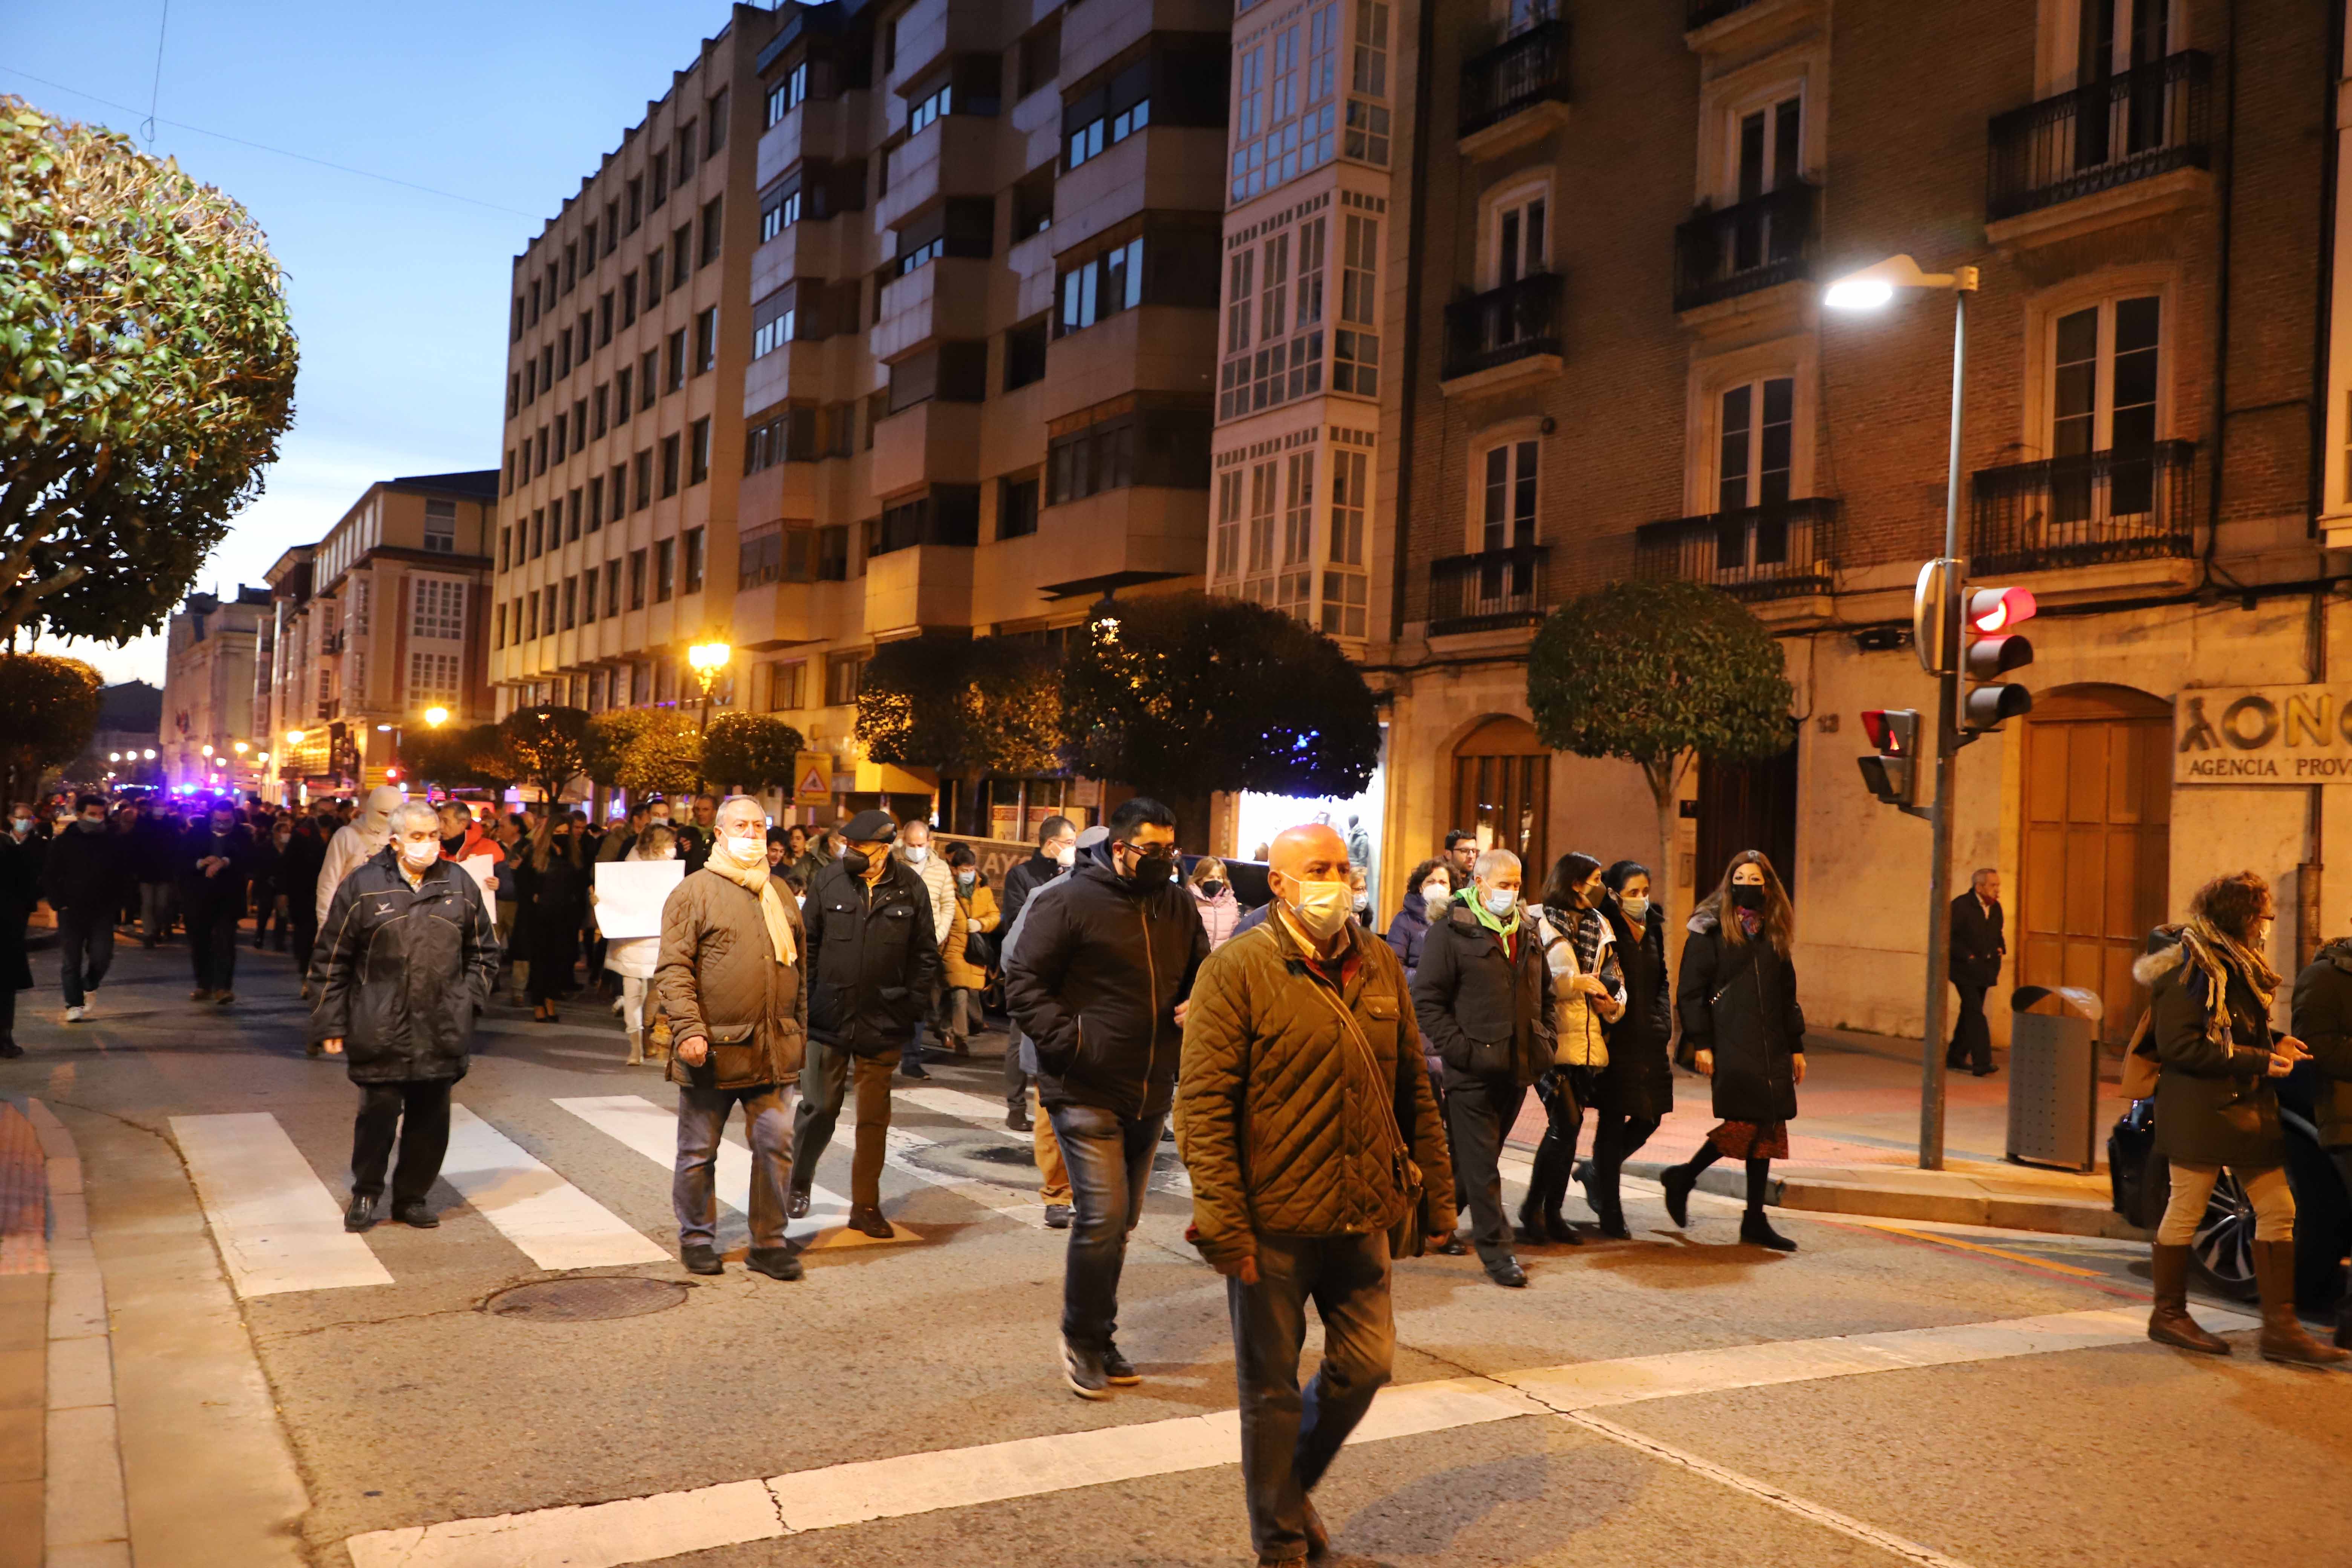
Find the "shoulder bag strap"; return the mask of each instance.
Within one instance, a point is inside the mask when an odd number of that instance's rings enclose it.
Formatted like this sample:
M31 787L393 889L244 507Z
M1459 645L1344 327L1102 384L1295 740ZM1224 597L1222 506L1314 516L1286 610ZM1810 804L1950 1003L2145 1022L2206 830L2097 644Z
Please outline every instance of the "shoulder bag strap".
M1374 1084L1380 1084L1381 1075L1376 1056L1350 1011L1332 994L1331 990L1310 976L1307 981L1312 990L1340 1020L1345 1036L1360 1056ZM1410 1157L1410 1150L1403 1138L1395 1113L1395 1085L1391 1081L1380 1100L1384 1109L1391 1156Z

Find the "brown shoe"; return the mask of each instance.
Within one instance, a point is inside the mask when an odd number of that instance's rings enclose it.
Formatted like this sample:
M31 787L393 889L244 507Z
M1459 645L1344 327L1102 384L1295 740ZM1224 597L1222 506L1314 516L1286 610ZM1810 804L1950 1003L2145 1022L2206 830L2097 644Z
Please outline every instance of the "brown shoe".
M212 999L216 1005L225 1006L232 1005L235 1000L235 994L233 991L225 990L215 994Z
M2253 1263L2261 1292L2263 1324L2259 1343L2262 1355L2269 1361L2316 1369L2339 1366L2352 1360L2352 1351L2322 1344L2307 1334L2297 1316L2293 1291L2294 1248L2293 1242L2253 1242Z
M209 1002L214 1000L215 994L209 989L200 987L191 992L189 999L194 1002Z
M889 1221L881 1215L877 1207L854 1205L849 1213L846 1224L848 1228L877 1239L892 1239L896 1234Z
M2231 1345L2202 1329L2187 1311L2186 1285L2189 1248L2185 1245L2172 1246L2158 1243L2152 1248L2150 1262L2155 1292L2147 1332L2151 1341L2186 1350L2217 1355L2231 1354Z

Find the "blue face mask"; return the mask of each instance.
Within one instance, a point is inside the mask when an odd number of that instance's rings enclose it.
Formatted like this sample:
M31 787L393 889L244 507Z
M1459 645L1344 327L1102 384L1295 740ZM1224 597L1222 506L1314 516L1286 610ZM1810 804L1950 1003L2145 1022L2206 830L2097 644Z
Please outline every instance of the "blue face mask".
M1517 889L1494 889L1484 891L1483 900L1489 912L1498 918L1507 915L1515 907L1519 900Z

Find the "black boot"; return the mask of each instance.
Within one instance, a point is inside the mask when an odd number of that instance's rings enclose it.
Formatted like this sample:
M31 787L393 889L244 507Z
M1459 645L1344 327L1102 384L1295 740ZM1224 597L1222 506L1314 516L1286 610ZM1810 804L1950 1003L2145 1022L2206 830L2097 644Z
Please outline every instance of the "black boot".
M1620 1190L1620 1173L1614 1166L1605 1169L1589 1163L1580 1167L1585 1173L1585 1190L1588 1203L1598 1219L1600 1232L1605 1238L1631 1240L1631 1234L1624 1218Z
M1550 1227L1548 1222L1558 1216L1567 1177L1557 1139L1547 1131L1535 1153L1528 1191L1517 1213L1517 1237L1522 1244L1537 1245L1548 1238Z
M1744 1211L1741 1224L1740 1239L1743 1244L1758 1246L1780 1252L1792 1252L1797 1249L1797 1244L1773 1229L1761 1208L1749 1208Z
M1664 1204L1668 1215L1678 1228L1688 1228L1688 1199L1697 1178L1697 1169L1686 1164L1668 1167L1660 1173L1660 1183L1664 1191Z

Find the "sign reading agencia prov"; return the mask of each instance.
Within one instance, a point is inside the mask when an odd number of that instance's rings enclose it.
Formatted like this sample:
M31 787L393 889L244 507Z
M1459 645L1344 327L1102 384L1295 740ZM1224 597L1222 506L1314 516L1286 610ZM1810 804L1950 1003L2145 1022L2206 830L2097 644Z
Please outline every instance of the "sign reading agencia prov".
M2352 784L2352 688L2316 684L2182 689L2175 700L2174 782L2178 784Z

